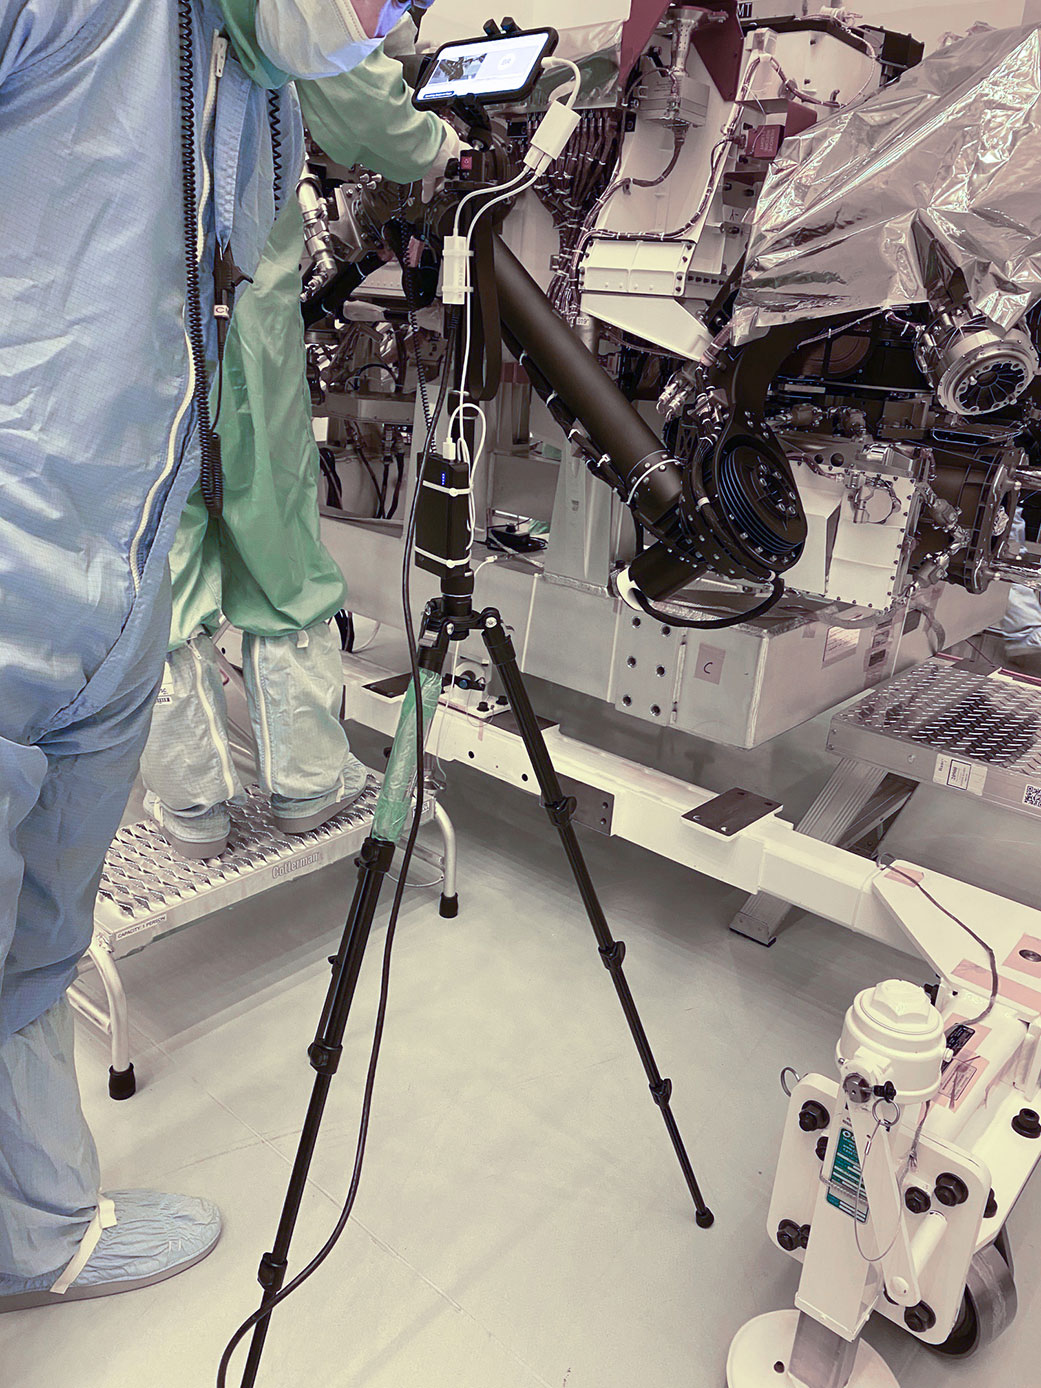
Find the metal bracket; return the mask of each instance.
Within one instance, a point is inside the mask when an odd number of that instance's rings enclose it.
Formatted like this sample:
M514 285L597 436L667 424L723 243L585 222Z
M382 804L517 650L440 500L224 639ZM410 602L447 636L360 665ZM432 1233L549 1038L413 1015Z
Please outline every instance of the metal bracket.
M779 809L781 804L740 788L732 788L685 814L683 818L725 836L733 836Z
M559 780L566 796L570 797L576 802L572 818L574 823L604 835L611 835L615 800L614 794L572 778L560 775Z

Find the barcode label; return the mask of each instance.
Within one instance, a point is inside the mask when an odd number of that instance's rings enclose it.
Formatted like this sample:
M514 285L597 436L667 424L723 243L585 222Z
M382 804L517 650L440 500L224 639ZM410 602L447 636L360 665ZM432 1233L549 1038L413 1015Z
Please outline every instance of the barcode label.
M1024 805L1033 808L1041 808L1041 786L1027 784L1024 790L1022 801Z

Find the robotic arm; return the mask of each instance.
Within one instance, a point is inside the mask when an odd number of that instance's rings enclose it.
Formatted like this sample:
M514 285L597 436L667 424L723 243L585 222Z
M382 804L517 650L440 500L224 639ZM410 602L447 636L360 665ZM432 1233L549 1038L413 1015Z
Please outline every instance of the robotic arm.
M742 621L772 605L784 590L780 575L799 559L807 525L788 461L763 416L766 389L778 365L806 333L800 328L778 330L721 359L712 375L732 405L726 419L704 414L708 430L700 437L691 462L687 465L671 455L570 327L555 313L548 300L500 238L495 241L495 276L505 338L571 442L584 430L590 468L616 491L654 541L617 579L619 594L630 604L651 612L650 603L668 597L704 573L712 573L748 583L772 585L767 601L733 620Z

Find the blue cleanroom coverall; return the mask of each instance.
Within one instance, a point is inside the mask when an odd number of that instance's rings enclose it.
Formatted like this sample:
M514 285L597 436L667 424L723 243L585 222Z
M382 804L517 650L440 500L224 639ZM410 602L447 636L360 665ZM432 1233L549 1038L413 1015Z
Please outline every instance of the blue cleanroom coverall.
M204 1255L216 1239L220 1218L205 1202L138 1192L100 1200L96 1152L79 1108L64 992L90 939L94 894L106 850L119 822L145 740L170 625L166 557L199 466L182 319L184 292L176 0L0 0L0 607L0 1311L47 1292L89 1244L94 1250L73 1278L69 1298L154 1281ZM283 47L256 58L249 73L214 41L226 17L215 0L191 0L196 100L195 160L204 209L203 318L212 325L212 259L215 234L247 274L256 267L274 218L267 91L286 81L277 64L300 36L300 14L289 14ZM224 0L232 35L255 36L254 11L276 30L283 10L298 11L297 0ZM284 168L297 169L302 157L300 121L291 88L280 93ZM372 41L343 44L337 61L344 70L373 49Z

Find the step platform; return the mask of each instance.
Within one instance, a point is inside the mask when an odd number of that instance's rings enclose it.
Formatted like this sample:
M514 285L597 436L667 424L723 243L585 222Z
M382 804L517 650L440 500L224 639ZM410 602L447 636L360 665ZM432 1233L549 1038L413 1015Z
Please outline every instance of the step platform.
M939 656L877 687L832 719L827 746L835 754L873 765L922 783L931 783L1037 818L1041 817L1041 681L1004 670L982 672L977 664Z
M323 826L299 835L285 835L274 826L268 799L255 785L248 788L244 805L232 805L229 845L219 857L189 861L173 851L155 822L148 818L121 827L107 854L95 904L95 939L115 960L133 954L154 940L290 880L300 878L357 852L371 829L380 783L371 776L360 798ZM425 798L424 823L434 816L436 802L429 796Z

